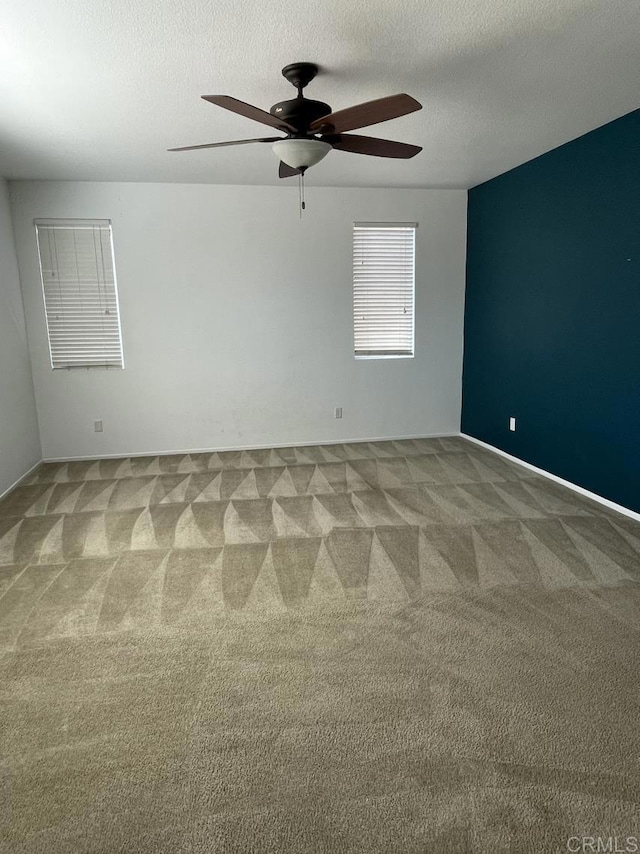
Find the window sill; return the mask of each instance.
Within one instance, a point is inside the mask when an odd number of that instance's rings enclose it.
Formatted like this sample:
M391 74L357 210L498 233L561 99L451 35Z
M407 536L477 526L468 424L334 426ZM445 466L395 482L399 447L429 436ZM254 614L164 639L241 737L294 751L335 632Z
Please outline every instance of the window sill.
M359 355L354 354L355 360L384 360L407 359L411 359L415 358L415 354L393 354Z

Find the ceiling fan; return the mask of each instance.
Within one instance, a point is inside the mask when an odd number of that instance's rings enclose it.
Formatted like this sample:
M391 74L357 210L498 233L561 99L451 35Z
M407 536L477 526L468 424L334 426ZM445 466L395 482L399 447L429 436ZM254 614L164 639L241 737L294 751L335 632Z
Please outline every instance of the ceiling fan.
M169 151L185 151L257 143L270 143L274 152L280 161L279 177L284 178L303 174L311 166L315 165L333 149L371 156L407 159L416 155L423 149L419 146L377 138L352 134L347 132L396 118L421 109L422 105L407 94L392 95L334 112L328 104L303 97L303 90L318 73L318 65L306 62L288 64L281 73L298 91L297 97L274 104L268 112L226 95L202 95L204 100L284 132L286 136L247 139L174 148Z

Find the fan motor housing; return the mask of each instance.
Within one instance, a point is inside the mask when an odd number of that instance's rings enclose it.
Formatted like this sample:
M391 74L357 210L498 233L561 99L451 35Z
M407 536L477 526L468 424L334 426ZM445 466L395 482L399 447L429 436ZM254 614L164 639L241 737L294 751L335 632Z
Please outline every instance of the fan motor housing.
M281 118L293 126L299 131L303 133L307 131L310 124L317 119L330 114L332 109L328 104L318 101L299 97L293 99L280 102L273 105L270 109L270 113L274 116Z

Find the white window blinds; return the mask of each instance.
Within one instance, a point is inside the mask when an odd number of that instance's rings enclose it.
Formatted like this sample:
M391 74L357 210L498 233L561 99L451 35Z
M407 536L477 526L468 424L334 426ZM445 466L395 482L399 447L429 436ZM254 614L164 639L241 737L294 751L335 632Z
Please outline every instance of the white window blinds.
M36 220L36 230L52 368L95 367L123 367L122 347L110 221L104 220Z
M412 356L414 351L415 236L416 223L355 223L353 230L354 349L356 357L387 356Z

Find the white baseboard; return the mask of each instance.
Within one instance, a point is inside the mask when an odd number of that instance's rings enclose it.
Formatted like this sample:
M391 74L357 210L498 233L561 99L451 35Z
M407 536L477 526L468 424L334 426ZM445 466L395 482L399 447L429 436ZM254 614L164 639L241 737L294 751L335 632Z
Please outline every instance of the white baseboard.
M68 457L47 457L41 461L45 463L70 462L92 460L129 458L151 456L185 455L190 454L256 450L291 447L309 447L321 445L325 446L366 442L400 441L404 440L459 437L461 434L457 431L432 434L419 434L411 435L337 439L300 442L291 442L239 445L211 448L183 449L126 453L92 455Z
M482 447L534 472L566 487L577 493L619 513L640 522L640 514L562 478L514 456L481 440L460 431L460 436Z
M42 461L37 461L31 468L0 494L0 500L1 500L17 487L33 472L40 466Z

